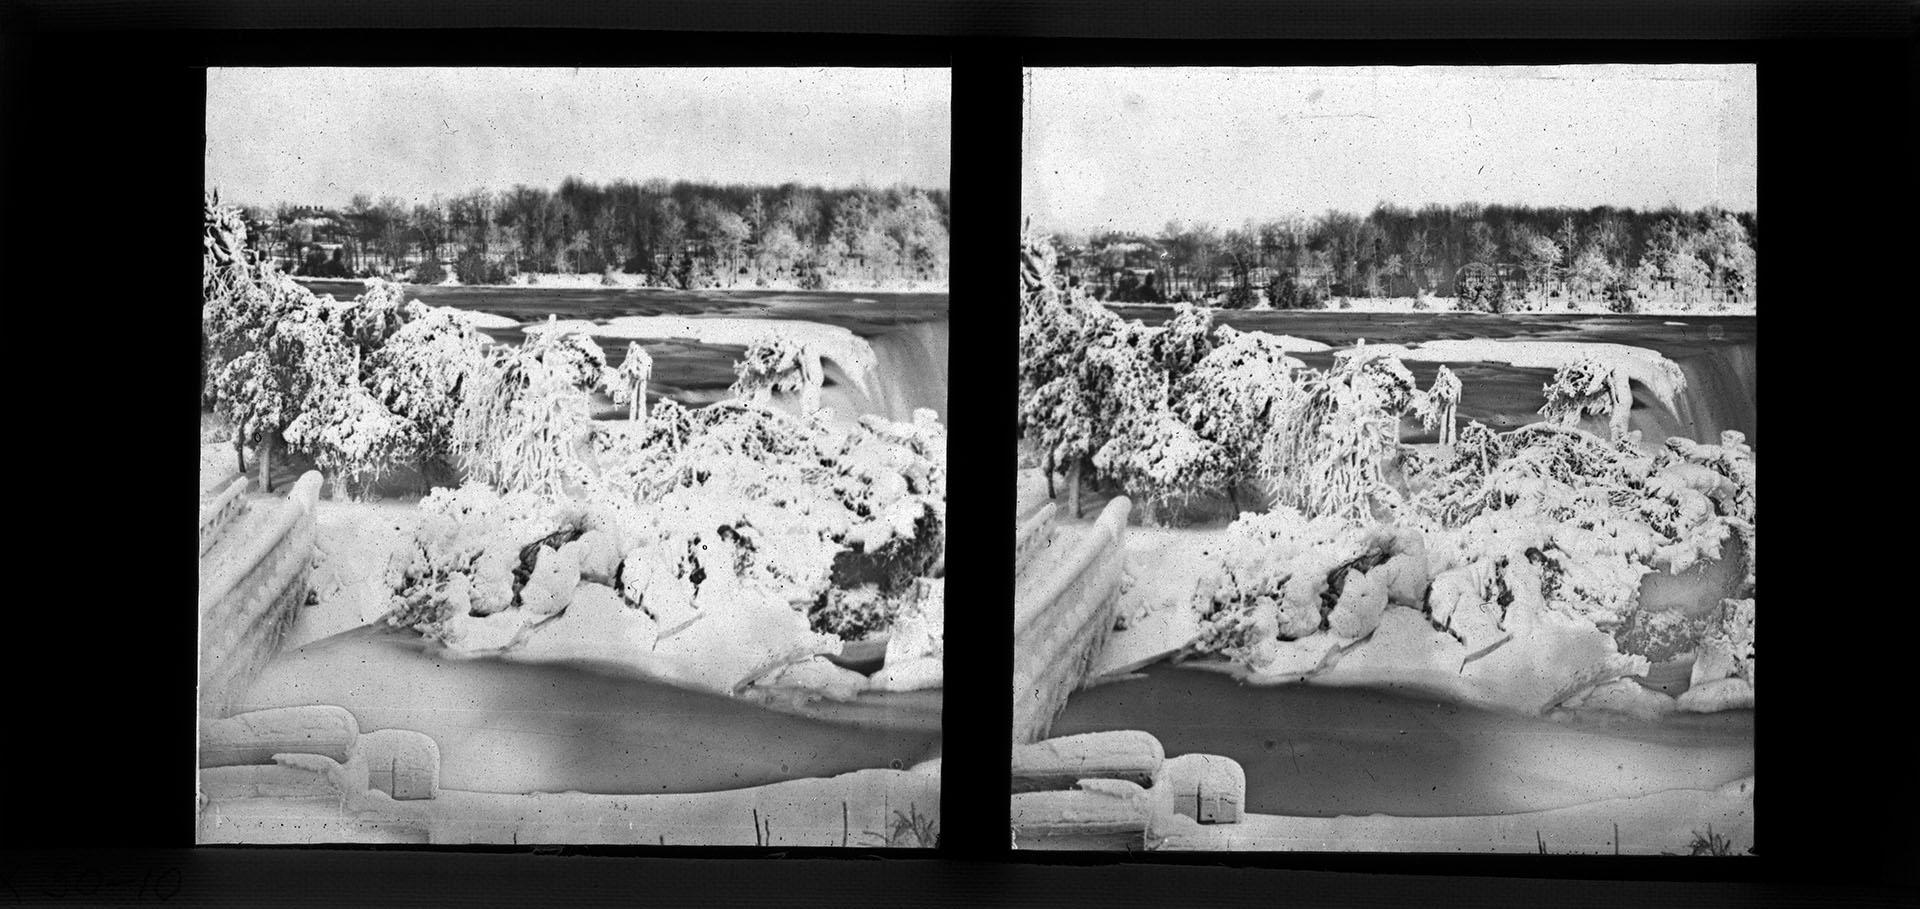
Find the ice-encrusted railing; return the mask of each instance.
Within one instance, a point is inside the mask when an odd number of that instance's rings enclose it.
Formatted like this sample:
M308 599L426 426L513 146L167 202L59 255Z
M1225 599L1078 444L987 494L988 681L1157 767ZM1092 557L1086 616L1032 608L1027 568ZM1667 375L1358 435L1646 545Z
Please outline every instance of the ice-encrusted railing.
M203 716L223 716L238 681L249 677L277 653L307 591L316 534L314 512L323 478L318 472L310 471L301 477L284 501L250 539L238 541L232 554L213 567L217 574L202 577L198 607L200 626L200 702Z
M1072 690L1078 687L1113 626L1124 561L1124 533L1131 502L1124 495L1109 502L1093 524L1090 533L1056 561L1034 584L1022 584L1016 596L1014 719L1013 739L1020 745L1042 739Z
M243 476L235 479L213 499L203 504L200 511L199 532L199 553L202 558L214 547L223 531L230 525L233 519L245 509L243 495L249 481Z
M1015 554L1015 574L1020 576L1031 564L1034 556L1049 545L1055 537L1058 506L1050 501L1036 513L1020 525L1016 533Z

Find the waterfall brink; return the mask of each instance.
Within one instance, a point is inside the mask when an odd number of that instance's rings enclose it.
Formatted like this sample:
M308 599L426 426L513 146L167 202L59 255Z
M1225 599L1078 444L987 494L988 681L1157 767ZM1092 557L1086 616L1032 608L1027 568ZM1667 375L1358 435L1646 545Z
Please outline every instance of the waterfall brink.
M844 412L877 414L896 421L909 421L917 408L931 409L945 422L949 389L948 355L949 321L943 319L895 326L867 341L871 346L870 382L849 381L843 366L829 357L826 374L839 387L830 387L822 398L828 406Z
M1670 408L1662 408L1650 402L1637 402L1633 427L1642 431L1645 440L1657 442L1671 436L1680 436L1708 443L1717 443L1722 430L1737 430L1745 434L1749 443L1757 443L1756 425L1757 407L1755 390L1756 350L1753 344L1717 344L1704 348L1698 355L1681 357L1677 363L1686 376L1686 383Z

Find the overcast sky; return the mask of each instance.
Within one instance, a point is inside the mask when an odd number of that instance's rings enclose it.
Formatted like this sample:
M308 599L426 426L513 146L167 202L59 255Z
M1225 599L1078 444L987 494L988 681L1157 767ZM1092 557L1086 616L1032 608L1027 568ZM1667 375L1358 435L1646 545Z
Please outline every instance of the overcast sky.
M1383 200L1406 206L1468 202L1542 205L1756 209L1756 83L1753 65L1608 66L1546 67L1129 68L1028 70L1024 129L1023 206L1040 229L1081 232L1104 229L1157 231L1171 219L1236 227L1245 221L1339 209L1363 214Z
M763 68L739 69L599 69L251 68L208 71L206 181L230 201L259 204L287 201L341 206L357 191L415 202L481 187L498 191L517 183L552 188L569 175L597 182L654 179L776 184L790 181L831 187L907 183L927 188L948 188L951 134L948 69Z

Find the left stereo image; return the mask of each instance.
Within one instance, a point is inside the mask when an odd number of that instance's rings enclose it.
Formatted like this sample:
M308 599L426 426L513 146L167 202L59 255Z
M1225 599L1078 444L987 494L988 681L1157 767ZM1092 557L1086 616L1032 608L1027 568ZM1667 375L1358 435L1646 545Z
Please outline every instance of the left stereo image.
M950 75L944 68L509 69L259 68L208 71L201 329L197 842L934 847L940 838L947 466Z

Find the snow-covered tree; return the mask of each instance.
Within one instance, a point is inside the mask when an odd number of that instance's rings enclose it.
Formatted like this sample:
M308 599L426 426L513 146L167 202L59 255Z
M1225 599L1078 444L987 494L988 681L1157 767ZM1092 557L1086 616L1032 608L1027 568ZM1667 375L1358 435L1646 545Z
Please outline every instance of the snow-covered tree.
M409 425L406 456L419 465L425 475L452 467L456 460L455 427L461 406L490 366L487 356L488 340L476 330L472 317L461 311L442 308L406 322L395 330L368 358L367 384L379 403Z
M590 390L617 382L596 343L584 332L550 330L530 333L521 346L496 354L492 368L479 370L455 418L454 448L470 476L504 491L527 490L553 497L564 496L569 487L586 479L588 468L581 457L594 429L590 406Z
M819 353L803 343L774 330L760 336L750 343L741 360L734 364L736 381L731 388L732 393L759 406L766 406L773 394L799 394L801 413L811 413L819 409L820 393L824 383L824 373Z
M646 393L653 366L652 356L639 344L635 342L630 344L625 357L617 370L620 381L618 388L623 389L629 408L629 420L637 422L645 421L647 413Z
M1630 425L1632 401L1630 383L1624 368L1593 355L1586 355L1558 369L1551 382L1543 387L1546 401L1540 411L1550 422L1567 426L1577 425L1587 415L1607 418L1612 439L1625 437Z
M1462 388L1458 378L1447 366L1441 365L1438 369L1433 382L1425 393L1416 397L1413 408L1427 430L1439 429L1439 444L1450 445L1456 441L1457 410Z
M1303 393L1292 398L1284 415L1277 422L1282 430L1269 450L1267 473L1280 500L1314 516L1336 515L1370 521L1379 510L1392 508L1399 494L1386 479L1387 465L1399 455L1399 419L1413 405L1416 386L1410 372L1388 349L1370 350L1363 344L1337 359L1333 369L1304 377Z
M1293 373L1304 365L1286 355L1273 336L1262 332L1240 332L1224 325L1215 330L1215 344L1176 384L1174 409L1179 419L1201 439L1217 446L1223 482L1237 506L1237 486L1261 479L1276 422L1287 414L1293 396L1301 393Z
M1095 420L1096 399L1082 380L1088 346L1094 337L1119 325L1118 317L1077 293L1065 290L1055 272L1055 253L1049 240L1031 235L1023 239L1021 254L1022 294L1019 343L1020 381L1019 425L1021 433L1039 449L1050 489L1055 473L1065 473L1070 509L1077 512L1081 470L1105 440L1097 435Z

